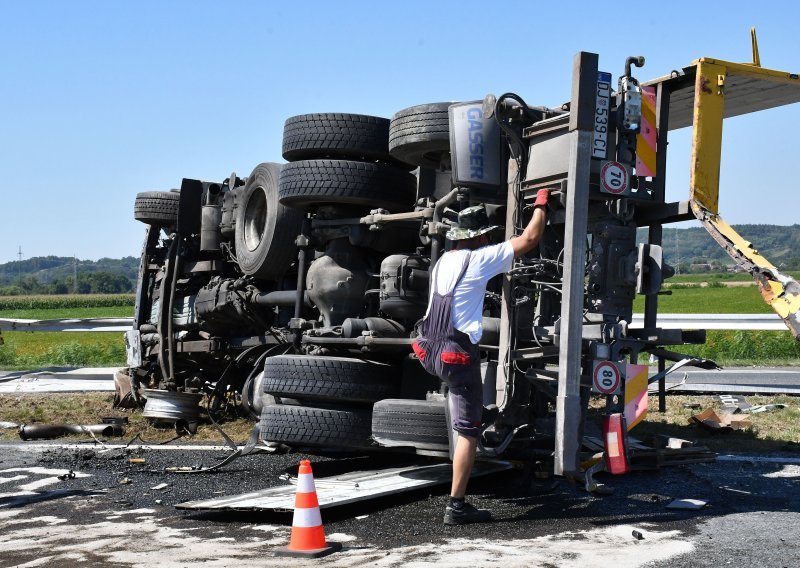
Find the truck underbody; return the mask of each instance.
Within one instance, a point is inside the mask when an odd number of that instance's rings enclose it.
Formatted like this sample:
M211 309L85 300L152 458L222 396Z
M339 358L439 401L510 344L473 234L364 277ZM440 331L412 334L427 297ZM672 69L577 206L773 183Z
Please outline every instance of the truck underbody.
M612 472L626 471L625 433L645 416L647 387L668 372L662 361L686 359L664 347L704 342L705 333L658 328L657 301L664 280L673 274L660 249L662 224L698 218L734 259L752 273L765 297L797 337L800 299L797 283L782 274L723 222L716 211L722 118L800 101L798 75L704 58L664 78L640 85L631 72L644 58L629 58L617 83L598 69L598 56L582 52L575 57L571 100L557 109L530 105L513 92L472 102L422 104L399 111L391 119L342 113L307 114L287 119L283 139L284 164L260 163L246 179L233 174L219 183L184 179L179 190L138 194L134 217L148 225L140 265L134 328L126 334L129 366L118 393L121 404L144 405L146 415L158 421L197 421L202 401L213 420L244 413L259 421L260 440L296 447L365 450L405 448L417 454L447 456L450 445L444 387L422 368L411 349L416 326L426 311L430 271L447 248L444 236L461 209L482 202L507 239L521 232L531 215L537 190L550 189L548 224L538 250L516 260L510 272L489 282L484 305L484 332L481 342L484 405L497 405L499 413L481 436L481 455L539 462L559 475L576 471L589 396L604 396L605 465ZM694 124L691 196L687 202L665 203L668 131ZM646 295L644 327L632 328L634 297ZM640 358L657 355L662 373L650 377ZM637 243L638 227L648 227L648 243Z

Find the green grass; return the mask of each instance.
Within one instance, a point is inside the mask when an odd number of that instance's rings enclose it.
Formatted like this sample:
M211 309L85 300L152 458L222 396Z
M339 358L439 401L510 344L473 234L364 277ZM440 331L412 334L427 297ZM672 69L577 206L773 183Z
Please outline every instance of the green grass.
M783 331L739 330L708 330L705 345L689 345L675 346L674 349L685 354L711 359L722 365L787 365L797 364L800 359L800 344L788 330ZM772 309L765 303L755 287L710 287L706 288L675 288L670 296L658 296L659 313L691 314L696 313L734 313L751 314L772 313ZM644 297L637 297L634 306L634 312L640 313L644 312Z
M738 313L749 314L772 313L772 309L765 303L756 287L711 287L707 288L683 288L673 289L671 295L660 295L658 299L659 313ZM637 296L634 302L634 313L640 313L644 311L645 300L644 296Z
M687 274L682 274L676 275L666 280L666 283L694 283L718 281L723 282L753 282L752 276L746 272L731 273L725 272L707 272L709 273ZM789 271L785 273L797 280L800 276L800 271Z
M31 369L50 366L85 367L124 366L126 357L122 334L118 332L4 332L5 345L0 346L0 369ZM0 297L0 318L25 319L75 319L109 317L133 317L134 294L108 294L101 295L27 296Z
M98 424L105 416L127 416L129 420L123 436L114 441L126 442L138 435L148 442L164 442L175 437L175 428L156 428L138 411L112 409L112 393L88 393L12 394L0 394L0 419L18 424L44 423L69 424ZM225 421L224 430L229 436L240 444L245 442L255 426L252 421L245 419ZM194 441L210 441L222 443L223 438L213 425L202 419L195 435L190 438ZM2 429L0 433L0 440L20 440L16 429ZM90 440L89 434L67 437L73 440Z
M703 409L710 408L721 413L719 398L715 396L687 396L671 394L666 397L667 409L665 413L658 412L657 396L648 396L648 416L630 432L634 437L644 440L650 435L659 434L688 440L720 453L791 451L796 452L800 449L800 399L784 395L766 396L748 396L747 401L754 405L775 403L787 405L782 409L748 415L753 425L750 429L731 432L709 430L701 426L690 423L690 417L700 413ZM687 403L699 404L700 408L696 409L686 408Z
M38 320L49 319L73 319L96 318L129 318L133 317L133 306L120 306L116 307L92 307L72 308L50 309L32 309L0 310L0 318L17 319L34 319Z
M3 332L4 345L0 345L0 369L10 370L17 369L32 369L49 366L90 367L124 366L126 361L125 349L121 333L106 332Z
M800 361L800 342L795 339L789 331L709 330L707 334L706 343L702 345L685 345L675 346L674 349L684 354L711 359L722 365L794 365Z

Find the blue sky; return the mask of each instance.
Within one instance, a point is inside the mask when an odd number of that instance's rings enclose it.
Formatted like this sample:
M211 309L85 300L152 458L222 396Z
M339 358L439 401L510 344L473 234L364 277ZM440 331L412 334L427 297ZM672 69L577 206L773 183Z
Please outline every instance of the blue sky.
M619 76L627 55L644 55L648 62L637 74L640 81L658 77L703 55L740 62L750 60L749 27L757 26L763 66L800 72L800 5L794 2L769 2L769 10L754 3L670 2L624 11L620 5L595 2L356 2L52 1L0 1L0 66L4 79L1 94L0 174L3 180L0 262L15 260L20 245L24 258L50 254L92 259L139 254L144 230L131 216L136 193L178 187L183 177L221 181L233 171L243 176L264 160L280 162L282 130L286 117L311 112L351 112L389 117L402 108L427 102L480 99L487 93L516 92L532 105L557 105L570 98L571 60L578 50L599 52L601 68ZM794 170L799 144L800 105L726 121L720 211L729 223L798 223L800 188ZM672 133L667 198L674 201L688 196L689 130ZM762 202L767 194L780 199L778 206Z

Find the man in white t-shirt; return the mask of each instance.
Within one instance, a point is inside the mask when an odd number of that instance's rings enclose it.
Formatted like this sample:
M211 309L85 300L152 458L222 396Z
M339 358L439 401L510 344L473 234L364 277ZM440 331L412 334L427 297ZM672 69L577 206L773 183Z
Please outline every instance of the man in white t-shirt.
M433 269L430 281L430 302L418 336L411 346L426 370L448 383L448 402L453 428L458 435L453 457L453 476L450 499L445 511L444 523L451 525L489 521L491 517L490 511L478 509L465 501L465 491L475 459L477 443L482 424L482 389L478 346L482 333L483 304L487 283L493 276L510 271L514 257L523 255L536 247L545 227L548 190L540 190L537 194L532 217L522 234L500 244L490 246L488 233L500 227L490 225L484 204L469 207L459 213L458 226L448 231L446 238L453 243L454 249L444 254Z

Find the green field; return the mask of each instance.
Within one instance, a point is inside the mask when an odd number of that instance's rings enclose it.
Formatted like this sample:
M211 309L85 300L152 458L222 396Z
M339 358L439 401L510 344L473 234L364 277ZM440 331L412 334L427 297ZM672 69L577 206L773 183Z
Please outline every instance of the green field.
M34 319L38 320L57 319L117 318L133 318L134 306L134 296L130 294L122 294L108 295L74 295L54 296L50 295L28 296L0 296L0 318L15 319Z
M736 287L679 288L671 290L671 295L658 295L658 301L659 313L737 313L748 314L771 313L772 309L766 304L755 286ZM644 296L637 296L634 305L634 313L640 313L644 311L645 300Z
M122 334L117 332L3 332L4 344L0 348L0 369L31 369L50 366L87 367L124 366L126 357ZM134 296L130 294L117 295L26 296L0 297L0 318L27 319L61 319L115 317L133 317Z
M708 273L686 274L682 274L676 275L666 280L666 284L683 283L718 282L753 282L752 276L746 272L739 272L735 273L729 272L706 272ZM796 271L788 271L787 274L796 280L800 278L800 272Z
M80 367L97 367L124 366L127 358L121 332L3 332L4 345L0 345L0 369L32 369L51 366Z
M118 307L92 307L72 308L0 310L0 318L17 319L33 319L38 320L61 319L113 318L132 318L134 309L132 306Z

